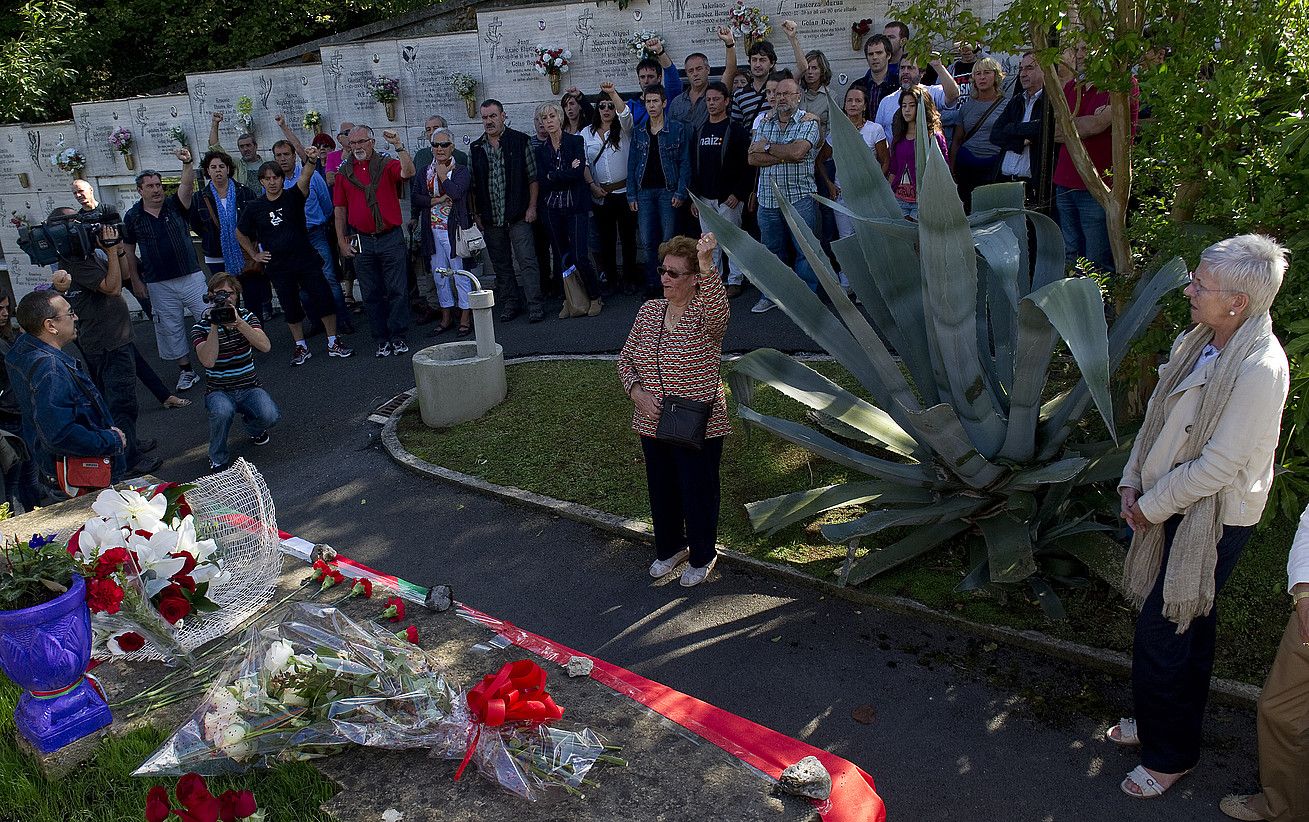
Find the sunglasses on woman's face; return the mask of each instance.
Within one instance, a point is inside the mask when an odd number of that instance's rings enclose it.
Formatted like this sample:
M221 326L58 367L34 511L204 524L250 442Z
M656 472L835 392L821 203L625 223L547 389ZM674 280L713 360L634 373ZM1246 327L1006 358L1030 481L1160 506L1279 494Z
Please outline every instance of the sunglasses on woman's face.
M661 276L666 275L675 279L686 276L690 276L693 272L689 271L681 271L665 266L658 266L657 271Z
M435 142L431 143L433 148L449 148L453 146L453 142L447 141L440 142Z
M601 102L597 104L598 108L602 110L615 110L615 105L611 102Z

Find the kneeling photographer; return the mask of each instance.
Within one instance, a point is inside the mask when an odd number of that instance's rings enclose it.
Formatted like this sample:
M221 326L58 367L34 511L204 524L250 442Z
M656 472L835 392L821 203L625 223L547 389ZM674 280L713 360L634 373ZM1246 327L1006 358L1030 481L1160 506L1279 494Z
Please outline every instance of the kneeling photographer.
M240 412L253 445L262 446L269 442L268 430L280 420L280 411L270 395L262 388L255 372L253 349L266 354L272 346L256 315L240 306L241 284L235 276L221 272L209 280L206 301L211 305L192 329L191 339L206 376L206 406L208 413L210 439L209 456L211 470L217 471L227 467L231 461L227 441L233 418Z
M64 294L78 316L78 342L92 379L107 404L115 426L124 432L126 440L124 455L129 473L148 474L158 469L162 461L157 457L146 455L157 446L157 441L138 438L137 423L139 410L136 391L137 375L130 310L122 294L125 251L121 245L118 226L111 222L87 221L71 208L58 208L46 221L60 268L53 277L56 290Z

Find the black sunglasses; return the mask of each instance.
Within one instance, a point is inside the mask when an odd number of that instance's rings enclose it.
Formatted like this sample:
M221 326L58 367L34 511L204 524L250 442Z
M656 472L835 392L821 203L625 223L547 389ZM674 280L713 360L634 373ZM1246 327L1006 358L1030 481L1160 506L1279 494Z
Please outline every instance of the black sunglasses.
M444 141L440 142L435 142L431 143L433 148L448 148L453 146L453 142L449 141Z
M691 275L695 272L689 271L681 271L664 266L658 266L657 271L661 276L666 275L674 278L678 278Z
M599 109L603 110L607 109L612 110L616 108L615 104L611 102L601 102L596 105Z

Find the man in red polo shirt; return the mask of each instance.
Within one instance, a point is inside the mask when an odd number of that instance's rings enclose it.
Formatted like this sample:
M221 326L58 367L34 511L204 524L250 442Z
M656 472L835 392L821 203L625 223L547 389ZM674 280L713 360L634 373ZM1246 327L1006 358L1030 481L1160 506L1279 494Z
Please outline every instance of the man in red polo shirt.
M1056 130L1054 139L1059 145L1053 179L1058 220L1066 245L1066 263L1071 268L1079 256L1088 259L1100 270L1112 273L1115 267L1108 236L1106 215L1103 208L1090 192L1071 159L1062 134ZM1099 89L1084 80L1086 49L1083 43L1071 55L1076 75L1065 83L1064 90L1077 130L1097 170L1112 189L1113 182L1110 178L1113 149L1109 92ZM1133 76L1130 100L1132 133L1136 131L1139 106L1139 89Z
M361 289L370 326L378 345L376 356L380 358L409 352L405 336L412 324L407 298L406 250L397 184L414 176L415 169L412 157L394 130L383 131L383 137L392 147L399 159L386 158L376 152L372 130L366 126L356 126L349 132L346 149L349 155L335 176L333 196L336 232L341 255L352 260Z

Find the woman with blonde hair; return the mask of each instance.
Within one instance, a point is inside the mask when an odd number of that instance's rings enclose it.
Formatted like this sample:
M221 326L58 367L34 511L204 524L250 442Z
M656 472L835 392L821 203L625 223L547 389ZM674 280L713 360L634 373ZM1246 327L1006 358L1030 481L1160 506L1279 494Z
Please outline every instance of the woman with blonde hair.
M1142 764L1127 775L1120 788L1135 799L1159 797L1199 762L1203 717L1214 659L1217 618L1215 601L1264 511L1271 485L1282 412L1288 392L1289 368L1284 350L1273 333L1269 309L1281 285L1287 264L1287 250L1268 237L1250 234L1224 240L1205 249L1186 289L1193 328L1178 337L1160 374L1119 486L1123 517L1134 532L1124 569L1124 584L1130 599L1140 607L1133 645L1132 682L1136 716L1110 728L1107 737L1120 746L1140 746Z
M971 210L971 194L978 186L994 182L1002 157L1000 147L991 141L991 130L1004 111L1005 98L1002 93L1002 83L1005 75L999 63L994 58L986 57L976 62L972 69L970 97L961 104L958 121L955 126L951 154L955 178L965 209Z

